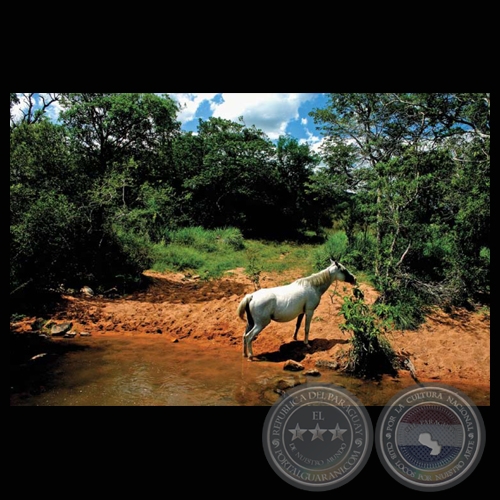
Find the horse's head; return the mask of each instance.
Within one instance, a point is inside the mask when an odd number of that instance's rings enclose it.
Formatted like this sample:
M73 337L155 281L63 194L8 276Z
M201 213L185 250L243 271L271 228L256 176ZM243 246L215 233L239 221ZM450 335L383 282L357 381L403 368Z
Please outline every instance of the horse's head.
M336 261L330 259L331 263L329 267L330 272L335 280L342 281L355 285L357 284L356 277L346 269L343 265Z

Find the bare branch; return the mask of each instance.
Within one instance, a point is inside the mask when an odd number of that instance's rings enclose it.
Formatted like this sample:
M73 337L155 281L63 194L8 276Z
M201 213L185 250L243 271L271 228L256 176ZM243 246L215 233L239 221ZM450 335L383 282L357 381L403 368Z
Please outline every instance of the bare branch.
M18 291L26 286L33 281L33 278L30 278L29 280L22 284L12 291L11 290L10 295L12 295Z
M400 259L396 265L396 267L400 266L407 254L411 247L411 243L409 243L405 251L402 255Z
M53 103L58 101L59 99L60 94L58 93L49 93L47 94L39 94L39 96L42 102L41 112L40 117L44 114L46 109ZM45 97L48 96L47 98Z
M21 93L19 96L19 103L23 105L20 111L22 115L21 122L31 124L39 122L45 114L47 108L55 102L59 100L60 94L58 93L48 93L44 94L38 93L39 101L38 107L35 98L36 93ZM11 117L11 121L14 126L16 125L15 120Z

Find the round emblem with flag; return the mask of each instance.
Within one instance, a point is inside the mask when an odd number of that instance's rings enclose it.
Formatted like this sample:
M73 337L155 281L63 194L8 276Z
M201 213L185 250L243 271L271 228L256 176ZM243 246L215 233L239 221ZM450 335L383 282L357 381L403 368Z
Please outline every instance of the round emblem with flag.
M462 481L474 470L481 457L485 441L485 429L481 414L469 398L454 388L440 384L431 384L409 388L397 394L383 410L377 424L375 440L378 455L387 471L399 482L411 488L423 491L442 490L450 487Z
M459 418L451 409L443 405L430 404L424 404L412 408L405 413L398 426L396 438L399 450L404 459L411 465L423 469L434 469L448 465L457 457L464 443L464 431Z

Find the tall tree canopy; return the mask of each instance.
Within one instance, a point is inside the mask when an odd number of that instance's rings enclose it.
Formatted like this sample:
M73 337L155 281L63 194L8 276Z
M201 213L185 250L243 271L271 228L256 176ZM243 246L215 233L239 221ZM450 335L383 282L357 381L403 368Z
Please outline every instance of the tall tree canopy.
M50 287L69 280L81 284L111 282L139 275L151 263L153 246L166 241L170 230L186 226L222 227L235 226L247 236L272 239L297 238L306 234L319 234L332 225L345 231L347 261L373 276L387 302L409 291L451 297L458 302L489 294L490 208L490 94L484 93L331 93L326 107L310 113L325 137L319 154L289 135L272 142L261 129L221 118L200 119L196 132L182 132L178 119L179 107L169 96L144 93L90 93L28 94L10 93L11 291L29 286ZM58 121L48 119L50 106L57 104L62 110Z
M351 218L363 214L374 219L376 239L375 274L386 288L401 284L402 268L431 277L453 281L452 289L460 296L474 284L482 290L488 288L488 269L481 255L489 255L489 171L490 103L489 94L419 94L330 94L328 107L311 112L325 136L324 154L331 173L346 191L353 189L355 202L345 217L347 227L363 221ZM439 269L429 269L430 263L437 258L436 252L441 253ZM356 210L357 202L364 201L364 210ZM481 276L480 281L471 277Z

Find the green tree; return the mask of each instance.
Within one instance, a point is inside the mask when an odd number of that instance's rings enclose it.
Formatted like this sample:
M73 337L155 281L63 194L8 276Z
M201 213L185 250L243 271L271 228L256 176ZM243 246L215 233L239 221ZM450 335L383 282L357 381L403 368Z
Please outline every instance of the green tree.
M356 147L349 143L325 141L321 149L324 166L316 171L307 187L310 194L314 197L322 200L320 213L324 216L328 215L329 221L323 220L323 225L330 225L333 220L340 221L341 227L345 231L349 245L353 246L355 239L355 231L360 228L366 233L368 227L373 221L367 206L374 201L371 192L368 188L368 182L370 178L370 170L357 163Z
M447 144L453 164L453 172L445 186L443 203L447 216L439 221L451 236L450 280L453 282L457 299L465 300L469 297L479 300L489 300L490 286L490 264L489 260L490 244L490 93L456 93L454 94L439 94L435 97L426 94L422 104L425 109L432 109L432 105L437 104L436 119L448 133L449 137Z
M182 213L177 220L210 228L226 226L238 227L248 235L278 239L297 235L303 229L318 226L318 209L306 194L305 187L319 160L307 145L300 145L297 140L289 137L280 137L275 146L262 131L254 127L248 127L242 122L235 122L219 118L211 118L206 121L200 119L197 136L191 133L180 135L174 144L175 164L174 182Z
M490 93L437 93L435 94L415 94L410 105L416 108L419 114L427 117L432 125L433 139L441 154L440 168L444 166L448 176L433 177L433 184L440 186L440 197L435 197L434 212L432 220L435 238L443 244L430 246L433 248L438 247L445 258L446 268L444 279L455 303L462 303L470 299L488 300L490 275L489 257L490 241Z
M183 132L176 137L173 146L173 166L169 181L169 184L174 190L177 201L171 222L171 228L187 226L192 225L197 226L204 223L205 215L198 205L192 201L194 198L198 198L198 188L197 177L204 168L203 158L204 156L204 142L203 137L192 132Z
M61 126L41 119L37 111L27 111L23 120L11 130L10 186L11 190L11 290L25 289L27 285L49 289L63 282L79 285L103 286L120 284L125 279L136 279L151 263L148 242L152 239L160 239L170 213L169 208L175 204L174 194L168 183L169 171L172 166L172 144L179 127L176 117L177 106L171 99L150 94L63 94L62 99L65 110L61 115Z
M418 171L404 170L404 179L395 172L388 172L388 165L392 165L393 159L401 156L408 150L418 151L415 146L428 138L428 120L417 121L417 112L406 104L405 98L411 103L411 94L388 94L365 93L361 94L330 94L328 108L321 110L316 110L311 113L315 120L326 135L325 142L326 156L330 163L340 161L334 172L346 191L351 190L361 183L368 185L374 197L376 238L378 243L375 264L375 272L378 277L387 272L382 261L382 251L384 235L384 216L382 208L390 192L394 192L394 179L400 180L403 187L408 182L413 183L419 175ZM351 234L354 221L348 218L347 226ZM392 205L393 216L402 207ZM391 254L396 250L392 242L389 247ZM348 216L354 213L351 207ZM399 234L396 223L394 230ZM410 191L402 197L407 198ZM403 204L409 201L402 199ZM391 255L391 262L395 258Z
M351 240L354 226L364 217L373 220L376 237L375 274L383 291L388 293L413 287L428 291L432 289L428 281L445 281L435 288L435 295L464 296L473 294L474 287L487 281L488 272L485 266L489 252L489 94L387 94L330 94L329 106L322 110L315 110L312 115L325 134L324 158L329 168L330 177L343 189L354 193L353 200L343 215L345 229ZM482 277L473 284L469 273Z
M91 201L91 213L96 222L95 226L96 236L99 240L117 224L122 230L126 227L132 230L133 225L129 218L137 222L142 236L156 240L161 239L162 229L168 224L171 211L167 206L175 203L175 197L170 187L170 177L174 169L173 154L174 142L179 133L180 125L176 118L179 107L170 97L153 94L130 93L126 94L63 94L61 101L66 109L60 116L70 135L75 154L92 182L86 197Z
M289 235L298 234L299 231L309 229L320 230L322 219L318 209L323 211L325 207L317 203L318 198L310 197L307 188L314 174L315 168L319 163L319 157L312 152L308 144L299 144L297 139L287 136L280 136L276 145L276 160L277 188L275 192L276 202L279 207L284 226L290 228Z
M57 285L66 276L73 271L72 254L75 242L75 230L78 226L79 213L73 201L73 197L78 180L78 176L65 141L64 129L47 121L34 124L22 123L10 133L10 292L23 288L27 285L44 288Z
M101 175L115 164L120 164L132 157L137 163L140 159L151 160L151 155L164 153L167 146L171 144L180 126L175 116L179 110L178 106L170 97L153 94L129 93L81 93L79 94L62 94L61 100L64 110L60 117L74 140L74 144L92 169L98 169ZM157 175L158 162L154 162L148 169L145 165L140 173L148 178Z
M276 173L272 162L273 152L273 145L264 133L254 127L247 127L243 124L219 118L211 118L207 121L199 120L198 133L202 155L196 159L202 162L199 171L193 173L185 180L184 185L193 210L191 218L207 228L234 226L249 231L260 228L261 234L266 232L267 225L271 223L270 217L276 210L273 204L272 189L276 182Z

